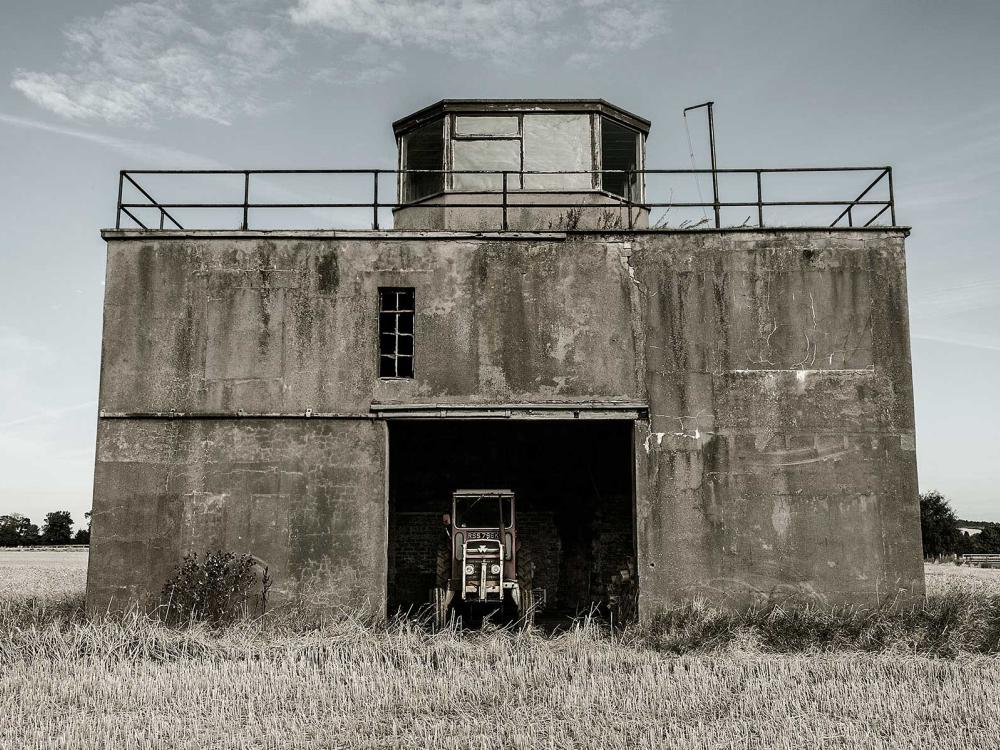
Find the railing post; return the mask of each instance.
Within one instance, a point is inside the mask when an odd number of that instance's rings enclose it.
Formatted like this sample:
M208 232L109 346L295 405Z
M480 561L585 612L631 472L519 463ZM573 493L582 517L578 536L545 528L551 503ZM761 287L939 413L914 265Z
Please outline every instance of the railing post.
M249 171L244 171L244 189L243 206L242 223L241 227L242 231L247 231L248 229L249 188Z
M164 211L161 207L160 210L159 228L161 231L164 227Z
M758 218L758 226L762 228L764 226L762 192L762 181L761 170L756 170L757 196Z
M847 214L848 222L849 227L853 227L853 222L852 211L853 205L849 205L847 210Z
M633 226L632 205L631 174L631 169L626 169L625 174L625 186L626 200L628 211L628 229L631 230Z
M713 106L713 102L708 102L708 118L711 152L711 159L713 190L713 203L715 222L715 226L717 229L721 228L720 205L717 163L716 156L714 126Z
M378 192L379 174L379 170L373 170L373 216L372 229L377 231L379 228L379 218L378 214L379 206L379 197Z
M508 203L508 173L505 169L502 173L502 231L508 231L508 213L507 209Z
M891 166L886 168L886 172L888 176L890 212L892 227L896 227L896 217L894 197L893 178Z
M120 221L122 209L121 207L123 190L124 170L119 171L118 195L117 199L115 228L120 230Z

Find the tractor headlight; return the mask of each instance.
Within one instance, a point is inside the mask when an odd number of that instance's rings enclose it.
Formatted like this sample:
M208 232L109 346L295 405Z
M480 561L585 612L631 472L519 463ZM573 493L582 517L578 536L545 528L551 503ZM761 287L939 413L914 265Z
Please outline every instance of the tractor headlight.
M493 564L491 568L491 573L495 575L498 575L501 571L501 566L498 564Z
M474 574L475 570L475 569L473 565L466 565L465 570L466 575L470 575Z

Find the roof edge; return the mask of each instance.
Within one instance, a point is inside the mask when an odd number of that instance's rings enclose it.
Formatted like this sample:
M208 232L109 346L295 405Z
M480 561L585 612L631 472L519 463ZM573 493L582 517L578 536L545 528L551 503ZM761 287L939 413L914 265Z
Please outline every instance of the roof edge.
M910 226L891 226L848 227L844 226L724 227L719 229L707 227L692 228L608 229L587 229L530 231L408 230L327 230L317 229L295 230L278 229L272 230L237 230L103 229L100 236L106 241L117 241L163 239L181 240L188 239L380 239L402 240L465 239L494 241L499 239L514 240L563 240L580 235L679 235L814 233L843 234L848 233L871 234L883 233L909 237L911 230Z
M456 112L475 113L508 112L514 113L537 112L599 112L619 120L641 131L646 136L652 126L650 121L603 99L442 99L413 113L398 119L392 123L394 133L398 136L405 132L446 113Z

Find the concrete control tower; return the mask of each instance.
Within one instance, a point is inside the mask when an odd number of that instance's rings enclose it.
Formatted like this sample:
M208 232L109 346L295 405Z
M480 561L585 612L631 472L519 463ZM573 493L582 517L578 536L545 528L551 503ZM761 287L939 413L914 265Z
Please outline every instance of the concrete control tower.
M697 595L727 606L791 599L864 605L923 593L904 248L909 229L897 225L889 167L839 169L852 186L843 200L811 199L809 190L768 201L774 182L788 175L828 180L831 168L714 170L723 200L675 203L661 179L692 180L692 170L650 170L644 158L649 122L607 102L591 100L445 100L394 122L399 161L395 168L122 172L116 229L106 229L107 267L88 605L91 610L155 604L165 581L187 553L220 550L254 554L270 567L273 599L388 612L427 604L450 498L461 488L505 489L517 498L518 539L552 610L567 614L606 603L630 586L642 618ZM682 205L721 209L721 226L650 226L649 215ZM291 182L304 173L342 185L294 200L274 187L275 174ZM194 186L209 178L218 196L196 203Z

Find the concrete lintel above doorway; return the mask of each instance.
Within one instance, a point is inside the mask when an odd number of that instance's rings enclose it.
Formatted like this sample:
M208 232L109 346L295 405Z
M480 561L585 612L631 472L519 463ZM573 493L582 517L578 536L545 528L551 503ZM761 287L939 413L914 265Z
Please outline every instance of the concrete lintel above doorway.
M513 419L532 420L598 419L634 420L648 418L648 405L641 402L609 401L587 401L583 402L552 402L491 404L477 403L390 403L372 402L371 411L375 417L385 419Z

